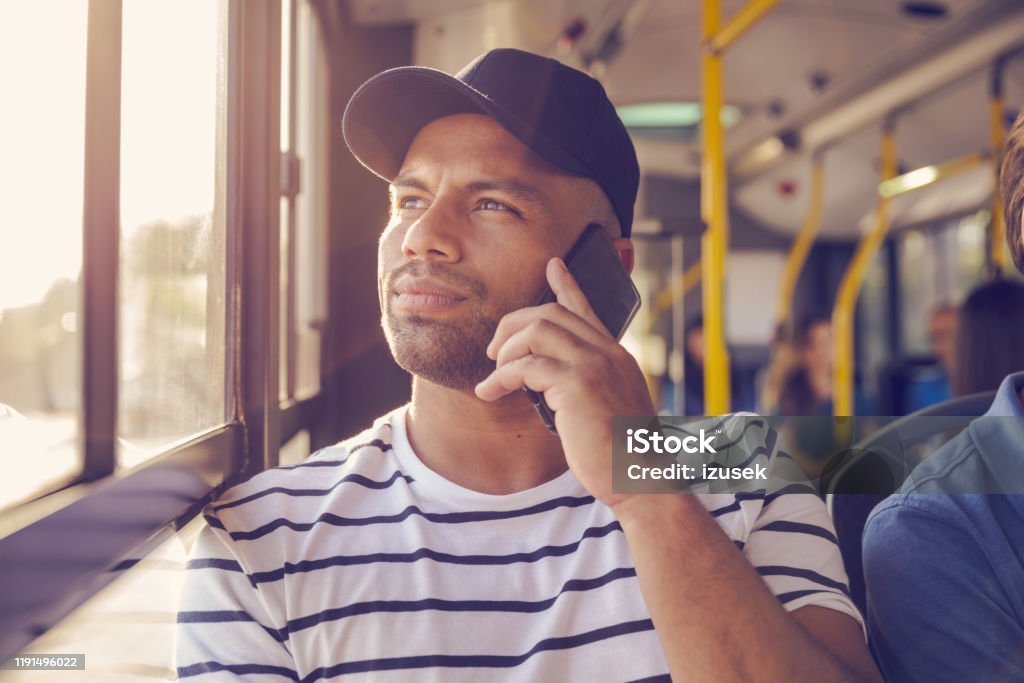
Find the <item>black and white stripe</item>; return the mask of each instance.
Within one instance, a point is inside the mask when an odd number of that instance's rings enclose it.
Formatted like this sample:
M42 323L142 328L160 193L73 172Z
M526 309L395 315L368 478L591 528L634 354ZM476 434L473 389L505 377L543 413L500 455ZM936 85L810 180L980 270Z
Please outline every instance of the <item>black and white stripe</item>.
M533 490L505 496L480 495L443 480L415 458L404 435L404 411L399 411L347 445L332 447L295 466L268 471L235 488L204 512L207 524L187 565L186 589L178 619L178 676L183 679L210 680L477 681L499 677L523 680L667 681L667 670L639 586L624 535L611 510L598 503L568 473ZM788 610L819 604L860 618L850 601L833 530L820 500L808 495L757 491L701 495L706 508ZM765 425L754 425L743 437L761 436L756 458L778 457L776 437Z

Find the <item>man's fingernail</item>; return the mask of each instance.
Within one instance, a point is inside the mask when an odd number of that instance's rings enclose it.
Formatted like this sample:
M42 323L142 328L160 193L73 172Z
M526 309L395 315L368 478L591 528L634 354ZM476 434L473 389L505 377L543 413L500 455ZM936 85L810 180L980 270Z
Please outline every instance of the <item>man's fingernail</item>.
M558 258L557 261L558 266L563 272L567 273L569 272L567 267L564 261L560 258Z

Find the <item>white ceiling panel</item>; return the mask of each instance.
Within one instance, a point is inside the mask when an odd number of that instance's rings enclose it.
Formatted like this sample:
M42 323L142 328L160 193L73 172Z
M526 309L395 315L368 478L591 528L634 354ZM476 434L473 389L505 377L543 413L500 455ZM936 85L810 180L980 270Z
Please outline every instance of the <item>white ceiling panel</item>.
M726 100L743 108L744 116L726 135L729 158L733 163L754 145L782 131L807 128L922 61L946 53L979 32L1024 17L1024 0L944 0L948 16L935 22L904 16L897 0L782 0L728 50L724 59ZM364 23L416 22L418 61L453 71L487 48L509 46L539 51L578 65L604 41L617 20L622 19L622 47L608 61L601 78L616 104L700 98L699 72L701 3L695 0L347 0L353 17ZM905 170L985 149L988 139L987 77L981 61L974 75L947 86L900 113L897 126L899 157ZM878 178L878 122L868 119L826 153L828 181L823 236L851 236L873 204ZM777 230L790 234L799 228L805 211L809 161L800 151L795 158L757 176L732 179L733 201L743 210ZM662 175L695 176L697 145L644 140L638 143L642 169ZM1024 60L1017 60L1007 70L1007 100L1012 111L1024 100ZM559 34L577 19L588 27L572 53L557 50ZM725 17L743 5L741 0L725 1Z

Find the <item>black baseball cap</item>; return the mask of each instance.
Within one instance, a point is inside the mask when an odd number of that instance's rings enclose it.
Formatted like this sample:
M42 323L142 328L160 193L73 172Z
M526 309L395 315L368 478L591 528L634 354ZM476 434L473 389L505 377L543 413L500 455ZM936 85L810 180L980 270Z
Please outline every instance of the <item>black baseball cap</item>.
M622 236L630 236L640 173L633 143L600 83L586 74L550 58L506 47L484 53L453 76L436 69L414 66L391 69L372 77L355 91L346 108L342 122L344 137L354 156L369 170L388 181L396 178L406 153L418 131L434 120L458 113L482 113L492 117L540 157L571 174L594 180L606 193L622 227Z

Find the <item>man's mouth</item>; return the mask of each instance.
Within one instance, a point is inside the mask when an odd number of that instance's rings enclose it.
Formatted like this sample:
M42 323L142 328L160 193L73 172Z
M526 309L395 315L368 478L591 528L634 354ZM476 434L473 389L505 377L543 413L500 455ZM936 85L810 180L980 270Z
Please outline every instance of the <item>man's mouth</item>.
M396 309L404 312L417 313L444 312L453 308L468 300L469 295L438 280L430 277L403 276L396 283L394 289L394 305Z

